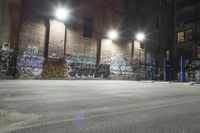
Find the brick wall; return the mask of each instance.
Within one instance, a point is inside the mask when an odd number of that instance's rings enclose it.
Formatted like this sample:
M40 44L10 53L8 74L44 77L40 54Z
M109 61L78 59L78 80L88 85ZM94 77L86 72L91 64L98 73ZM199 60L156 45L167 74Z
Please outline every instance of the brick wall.
M19 48L18 53L17 64L18 74L19 78L41 78L41 74L43 69L44 59L45 44L46 36L46 28L45 21L41 19L35 18L31 18L23 21L20 29L19 38Z
M19 26L20 14L21 0L1 0L0 5L0 78L13 78L13 77L15 73L15 50L17 43L18 32Z

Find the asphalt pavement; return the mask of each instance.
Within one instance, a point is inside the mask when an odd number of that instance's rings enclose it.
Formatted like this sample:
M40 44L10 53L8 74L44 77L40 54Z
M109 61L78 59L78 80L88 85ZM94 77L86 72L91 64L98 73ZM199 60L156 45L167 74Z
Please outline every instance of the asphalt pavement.
M177 84L155 83L128 81L81 81L47 80L0 80L0 133L200 133L200 86L193 86L189 84Z

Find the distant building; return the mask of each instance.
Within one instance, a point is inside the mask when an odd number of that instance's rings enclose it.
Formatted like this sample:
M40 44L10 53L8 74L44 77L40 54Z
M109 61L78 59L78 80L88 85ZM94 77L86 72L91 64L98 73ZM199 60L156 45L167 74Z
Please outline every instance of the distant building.
M173 4L172 0L127 0L126 7L126 25L128 30L127 31L127 36L134 39L136 38L134 38L137 33L138 32L142 32L146 34L146 38L144 42L143 41L143 46L146 50L147 78L149 78L149 68L150 62L154 61L153 62L155 70L153 78L159 80L163 80L163 76L162 68L164 59L168 60L169 61L170 60L172 55L173 41Z
M174 56L177 63L179 59L180 60L181 55L185 61L185 66L186 76L187 80L197 80L199 75L198 70L199 63L200 59L200 1L198 0L175 0L174 3L174 34L175 38L174 43Z

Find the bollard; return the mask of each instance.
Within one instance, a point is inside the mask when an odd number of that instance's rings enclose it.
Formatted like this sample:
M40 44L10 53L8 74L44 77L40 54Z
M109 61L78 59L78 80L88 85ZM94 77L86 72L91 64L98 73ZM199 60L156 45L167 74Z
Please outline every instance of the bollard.
M150 66L150 80L153 80L153 61L151 61Z
M199 63L199 83L200 81L200 61Z
M172 67L170 62L169 67L169 81L173 80L172 79Z
M185 80L185 75L184 68L184 64L183 57L181 55L180 62L180 78L181 82L184 82Z
M164 58L164 62L163 66L164 70L163 69L164 73L164 81L166 81L167 80L166 75L166 60Z

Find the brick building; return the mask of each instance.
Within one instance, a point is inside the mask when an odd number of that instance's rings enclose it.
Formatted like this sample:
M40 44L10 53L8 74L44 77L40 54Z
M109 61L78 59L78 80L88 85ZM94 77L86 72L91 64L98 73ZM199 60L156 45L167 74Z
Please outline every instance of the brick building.
M96 0L63 0L59 1L55 0L45 0L36 2L33 0L18 0L20 4L21 10L19 13L22 17L17 16L18 23L20 22L19 26L12 31L16 35L12 35L16 40L12 41L10 37L6 41L11 43L16 44L15 51L16 54L14 55L16 62L13 63L15 68L15 78L28 79L97 79L101 78L110 79L134 79L143 78L143 69L141 66L144 62L144 52L140 47L140 43L136 42L134 43L130 40L123 39L124 17L125 5L123 0L106 0L102 1ZM58 20L55 16L55 10L59 7L63 7L69 9L70 15L68 19L64 21ZM115 29L119 34L119 38L116 40L110 40L107 36L108 30ZM10 74L7 73L1 73L6 76ZM1 57L5 57L4 52Z
M13 76L15 73L15 64L16 64L15 60L16 54L14 51L14 50L17 46L18 35L20 19L21 1L22 0L1 0L0 5L0 77L5 77L5 75Z

